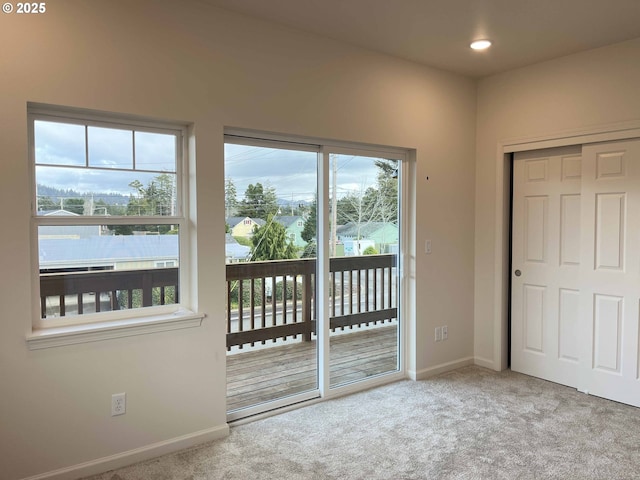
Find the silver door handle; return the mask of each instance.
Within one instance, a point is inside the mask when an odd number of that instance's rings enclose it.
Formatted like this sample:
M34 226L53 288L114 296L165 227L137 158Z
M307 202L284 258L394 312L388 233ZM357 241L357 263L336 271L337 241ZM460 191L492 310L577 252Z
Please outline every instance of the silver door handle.
M521 271L518 269L514 271L515 275L516 276L518 277L521 276Z

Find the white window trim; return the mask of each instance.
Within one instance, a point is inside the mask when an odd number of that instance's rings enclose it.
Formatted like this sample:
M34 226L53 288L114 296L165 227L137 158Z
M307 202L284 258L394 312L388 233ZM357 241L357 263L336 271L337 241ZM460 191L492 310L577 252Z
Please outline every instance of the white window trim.
M33 330L26 338L28 349L34 350L125 337L201 326L204 314L192 312L188 310L180 309L172 313L140 316L140 317L84 324Z
M176 181L178 198L177 209L174 216L133 217L109 217L109 224L141 224L174 223L180 226L179 246L180 256L180 304L157 306L114 312L89 313L84 315L53 320L41 318L40 303L39 257L37 229L39 225L62 224L69 221L63 218L37 216L35 201L31 209L32 307L32 328L25 338L29 349L39 349L142 334L200 326L205 315L201 313L196 313L189 308L192 302L189 269L190 261L188 220L189 212L187 126L179 124L63 107L58 107L29 103L28 108L28 131L31 199L35 198L36 179L35 172L34 120L47 120L86 125L128 128L144 131L174 134L178 137L176 175ZM100 215L73 219L75 223L92 225L104 220Z

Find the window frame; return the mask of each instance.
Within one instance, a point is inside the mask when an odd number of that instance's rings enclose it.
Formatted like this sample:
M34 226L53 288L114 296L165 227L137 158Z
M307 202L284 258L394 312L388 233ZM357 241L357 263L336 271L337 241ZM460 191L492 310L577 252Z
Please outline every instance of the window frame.
M32 298L32 338L38 343L48 334L59 336L60 330L64 329L81 334L87 327L94 331L103 327L113 332L116 323L118 329L126 329L128 320L138 331L141 325L147 325L144 330L154 331L147 326L156 323L167 324L180 319L195 320L194 324L202 320L202 315L194 314L189 308L191 301L189 279L189 228L189 183L187 139L188 125L124 115L37 104L27 104L27 117L28 156L30 175L30 210ZM37 190L35 143L35 124L38 120L86 126L104 127L133 132L137 131L175 135L176 141L176 164L175 168L176 198L174 215L124 216L109 216L107 224L112 225L144 225L169 224L178 225L179 233L178 263L179 267L179 303L130 309L52 318L42 318L40 303L40 275L38 227L49 225L61 226L70 225L105 225L105 217L98 215L70 217L38 215L36 198ZM134 169L133 164L130 170L133 176L135 172L156 173L146 169ZM113 171L113 169L90 167L94 170ZM60 344L79 343L77 338ZM123 331L120 336L130 335ZM37 346L29 348L44 348Z

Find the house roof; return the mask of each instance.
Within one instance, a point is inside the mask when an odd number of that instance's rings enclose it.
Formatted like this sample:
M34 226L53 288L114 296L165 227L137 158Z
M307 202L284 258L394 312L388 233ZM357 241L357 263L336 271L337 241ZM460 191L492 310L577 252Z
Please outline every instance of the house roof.
M50 239L44 238L39 240L39 252L40 266L45 267L62 264L87 266L118 262L159 260L169 258L177 259L179 250L178 235L110 235L106 236L94 236L89 238L69 239Z
M287 228L296 222L300 220L304 220L303 217L299 216L275 216L273 219Z
M179 242L178 235L111 235L107 236L95 236L88 238L40 238L39 243L40 268L111 265L118 262L143 261L148 261L170 259L179 259ZM251 249L236 242L231 235L226 234L225 253L226 257L245 259L249 256Z
M388 222L371 222L361 225L358 232L358 225L352 222L336 227L336 233L341 236L346 237L355 237L359 233L361 237L366 237L374 234L378 231L386 227L399 228L395 224Z
M234 244L226 244L225 249L225 253L226 257L229 257L237 259L244 259L248 258L251 252L251 248L237 243Z
M62 209L59 209L55 210L38 210L37 215L40 216L79 216L79 214L66 210Z

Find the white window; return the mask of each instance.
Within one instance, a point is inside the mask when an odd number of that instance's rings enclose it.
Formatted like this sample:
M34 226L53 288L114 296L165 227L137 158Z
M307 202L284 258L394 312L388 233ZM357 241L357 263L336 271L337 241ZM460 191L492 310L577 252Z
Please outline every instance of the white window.
M176 267L176 262L174 261L158 261L160 262L156 262L156 267L159 268L171 268Z
M34 258L34 289L37 303L34 307L35 327L39 329L168 314L180 310L184 274L180 271L184 255L180 247L186 243L186 172L183 165L185 126L136 121L69 110L29 107L29 136L33 183L32 228Z

